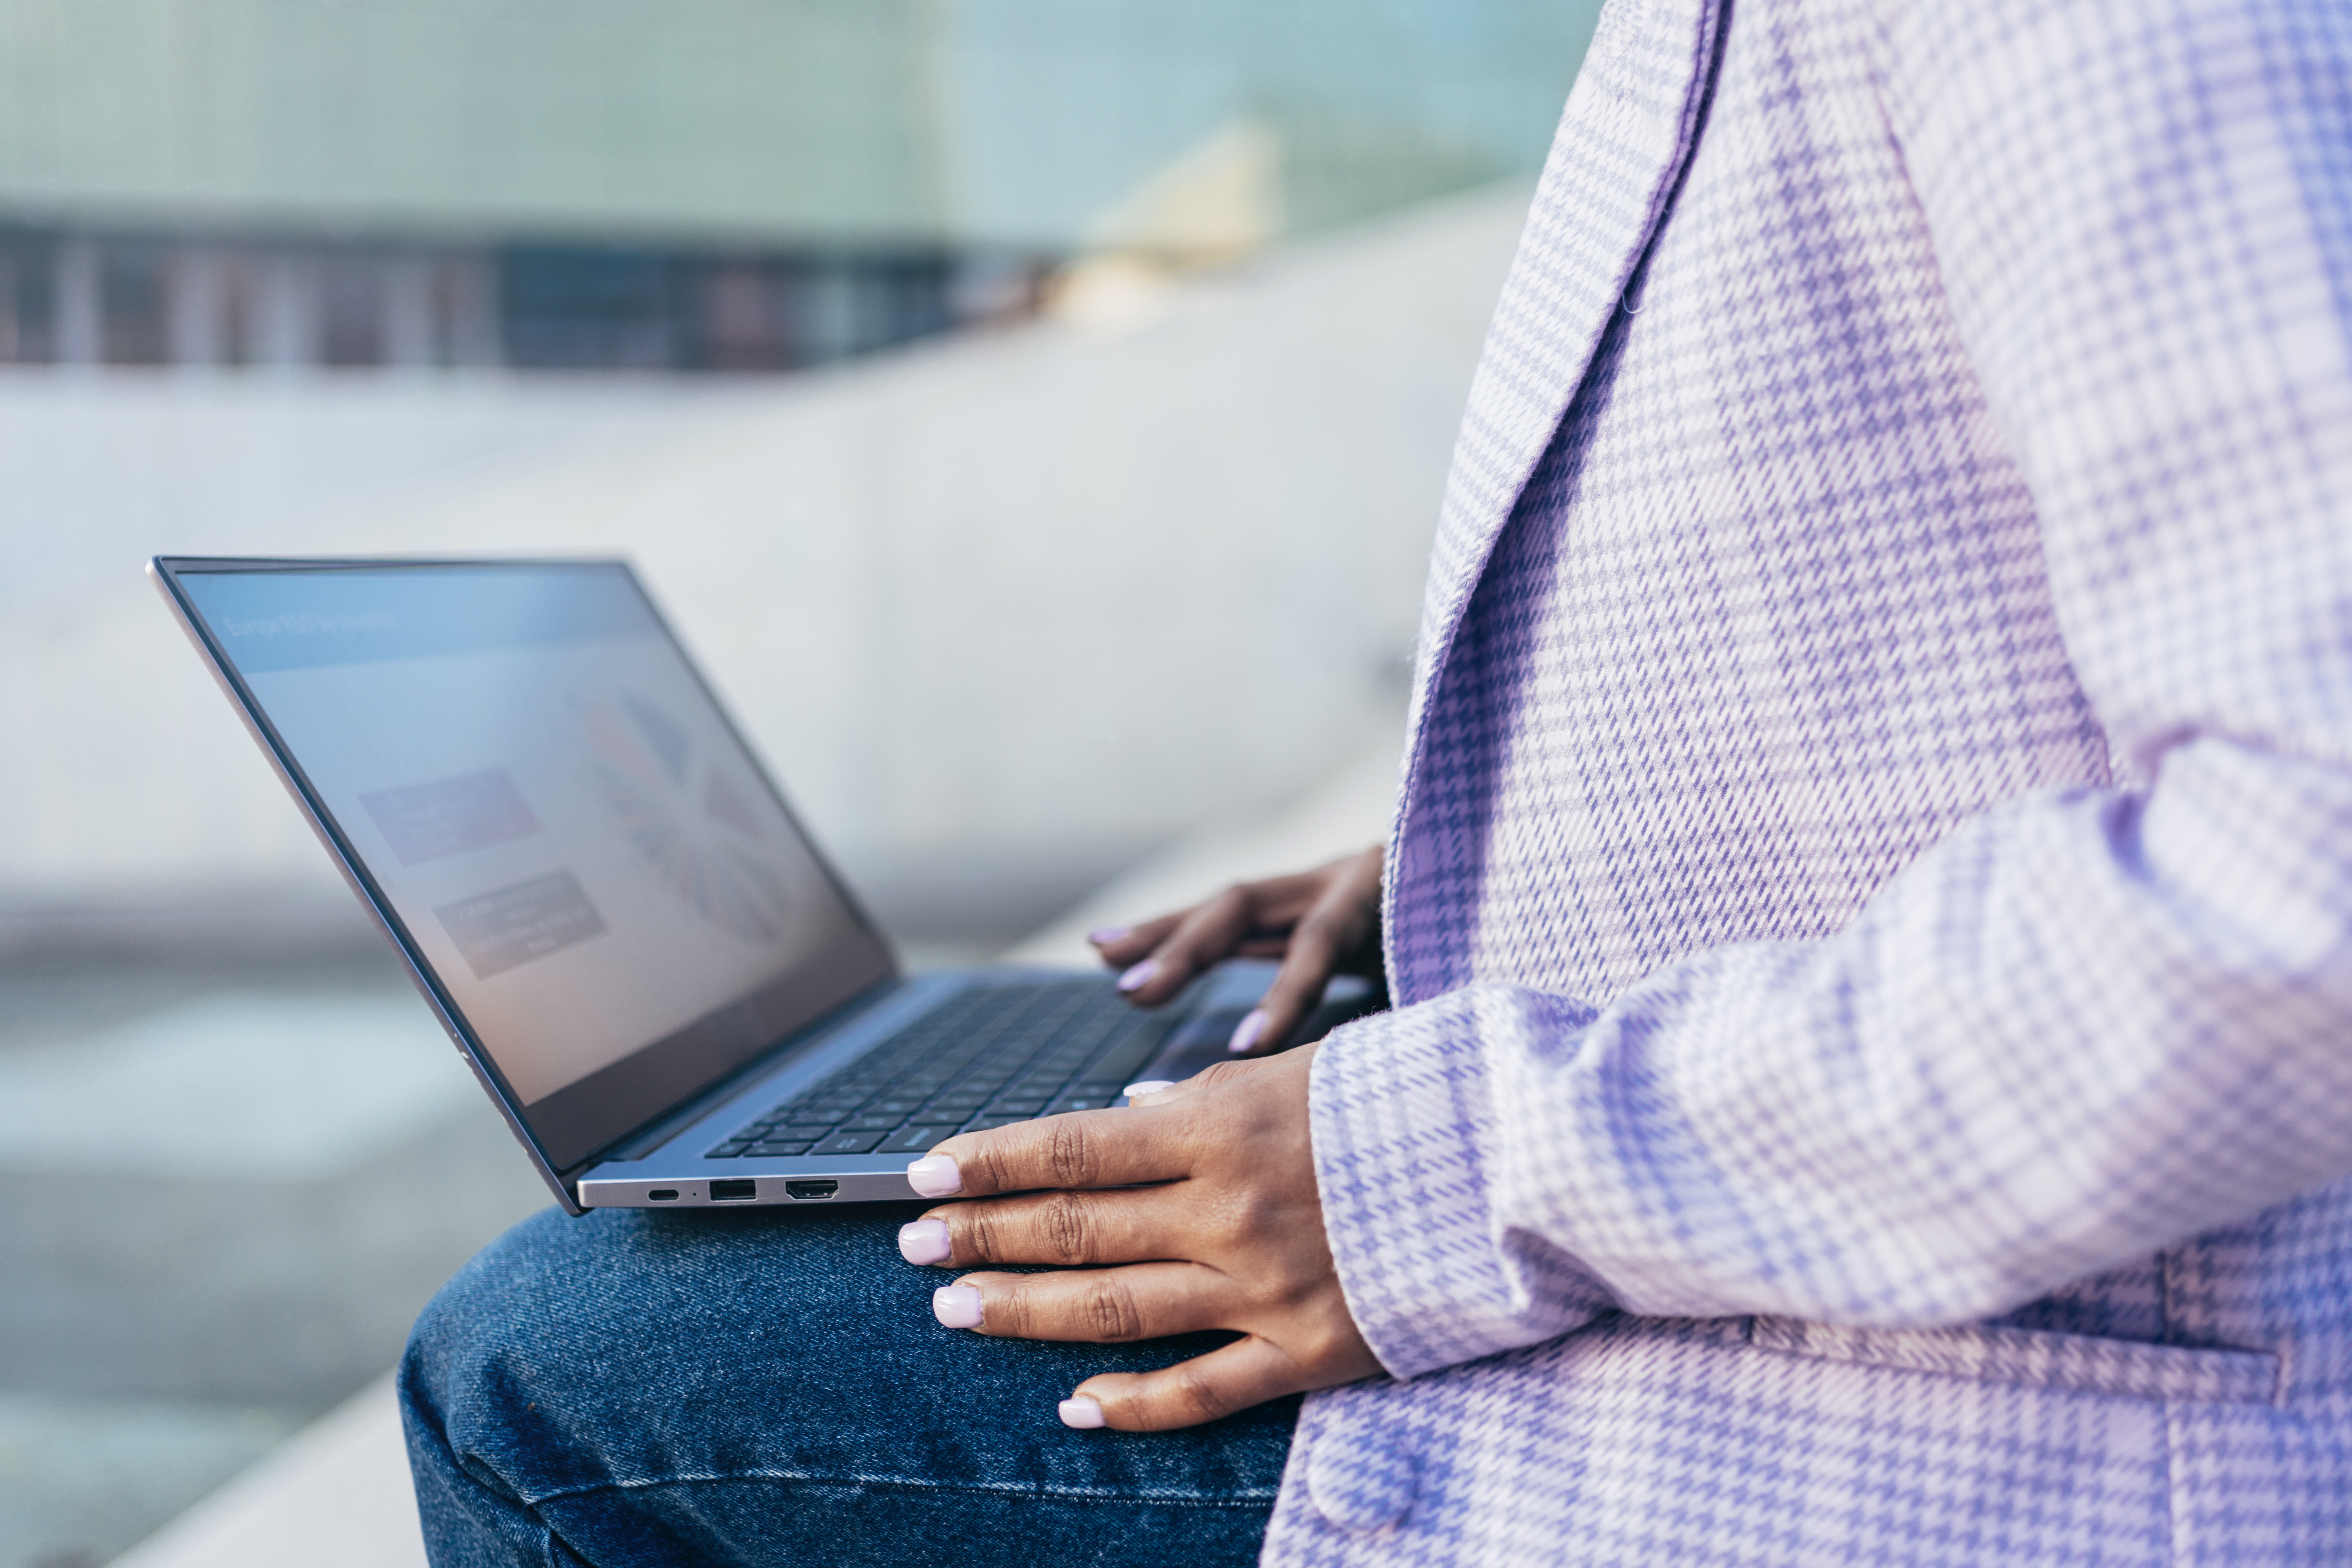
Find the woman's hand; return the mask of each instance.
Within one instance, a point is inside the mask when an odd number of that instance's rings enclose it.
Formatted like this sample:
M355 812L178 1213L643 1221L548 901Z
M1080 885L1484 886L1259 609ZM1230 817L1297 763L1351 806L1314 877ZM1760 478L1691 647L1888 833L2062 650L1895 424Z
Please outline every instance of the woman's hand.
M1377 846L1310 871L1235 885L1199 905L1131 927L1097 931L1089 937L1108 964L1122 971L1118 987L1140 1005L1155 1005L1175 995L1194 974L1227 956L1280 956L1284 963L1258 1007L1240 1021L1230 1046L1236 1054L1262 1054L1276 1049L1317 1005L1335 973L1381 977L1380 903L1383 850Z
M940 1322L992 1335L1061 1341L1128 1342L1213 1329L1238 1331L1247 1337L1160 1372L1091 1377L1061 1407L1066 1424L1150 1432L1201 1424L1272 1398L1357 1380L1381 1370L1348 1312L1326 1238L1311 1153L1307 1111L1311 1047L1260 1062L1225 1063L1127 1108L1070 1113L947 1140L908 1169L919 1192L978 1200L945 1205L901 1229L900 1250L911 1262L979 1269L934 1293ZM1066 1265L1066 1271L1027 1275L984 1271L988 1264Z

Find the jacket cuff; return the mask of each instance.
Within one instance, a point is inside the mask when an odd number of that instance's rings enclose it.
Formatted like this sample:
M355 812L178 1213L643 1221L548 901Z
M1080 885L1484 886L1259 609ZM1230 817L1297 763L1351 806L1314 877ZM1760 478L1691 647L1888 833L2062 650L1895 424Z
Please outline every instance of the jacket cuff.
M1570 1037L1593 1018L1593 1009L1566 999L1509 986L1481 984L1356 1021L1331 1034L1318 1051L1309 1083L1313 1152L1327 1233L1350 1313L1375 1355L1392 1375L1405 1377L1556 1338L1614 1306L1601 1280L1574 1258L1525 1231L1505 1235L1491 1198L1491 1170L1511 1129L1495 1103L1494 1045Z

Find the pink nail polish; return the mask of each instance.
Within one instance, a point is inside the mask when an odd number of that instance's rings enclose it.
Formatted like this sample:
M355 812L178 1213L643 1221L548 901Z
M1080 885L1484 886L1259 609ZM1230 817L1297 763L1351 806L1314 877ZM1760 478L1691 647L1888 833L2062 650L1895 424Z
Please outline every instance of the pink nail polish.
M1244 1054L1255 1047L1264 1032L1266 1022L1266 1013L1262 1009L1254 1009L1242 1019L1230 1038L1228 1049L1231 1054Z
M1143 1080L1127 1086L1121 1093L1131 1101L1138 1096L1152 1094L1167 1090L1176 1086L1172 1080Z
M960 1167L953 1157L945 1155L927 1155L911 1163L906 1171L908 1184L918 1194L929 1198L951 1196L961 1192Z
M1124 926L1105 926L1089 932L1087 941L1097 946L1109 945L1124 940L1129 933L1131 929Z
M1058 1417L1066 1426L1077 1429L1097 1429L1106 1426L1106 1417L1098 1402L1091 1396L1080 1394L1060 1401L1057 1409Z
M981 1293L976 1288L959 1285L940 1287L934 1292L933 1308L938 1321L944 1326L956 1329L976 1329L984 1321L984 1306Z
M1115 986L1120 993L1130 993L1149 984L1157 973L1159 966L1156 959L1146 959L1130 967L1118 977Z
M952 1254L952 1245L949 1228L944 1221L934 1218L914 1221L902 1226L898 1234L898 1247L903 1258L913 1265L933 1265L946 1261Z

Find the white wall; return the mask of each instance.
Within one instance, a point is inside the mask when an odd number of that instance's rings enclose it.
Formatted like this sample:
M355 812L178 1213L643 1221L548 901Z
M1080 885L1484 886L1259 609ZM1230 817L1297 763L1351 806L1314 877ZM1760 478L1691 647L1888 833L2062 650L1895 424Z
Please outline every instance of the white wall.
M0 388L0 903L161 900L231 883L323 887L324 861L137 573L146 552L552 551L633 555L822 837L868 876L921 863L1034 868L1111 861L1215 812L1283 797L1397 718L1399 684L1454 426L1527 199L1517 187L1454 199L1135 302L1111 325L1045 324L953 342L814 377L683 395L500 383L266 388L20 378Z

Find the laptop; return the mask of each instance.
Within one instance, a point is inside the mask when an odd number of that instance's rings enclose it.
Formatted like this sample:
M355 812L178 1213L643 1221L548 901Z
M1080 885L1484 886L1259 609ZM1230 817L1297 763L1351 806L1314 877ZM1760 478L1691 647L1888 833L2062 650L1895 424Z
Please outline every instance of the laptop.
M1223 1041L1272 978L1265 963L1222 964L1153 1013L1128 1005L1105 975L997 966L910 974L793 814L626 563L615 561L260 560L157 556L149 574L565 1210L910 1200L907 1165L952 1133L1119 1103L1130 1080L1184 1078L1224 1056ZM1369 985L1339 980L1299 1039L1380 1003Z

